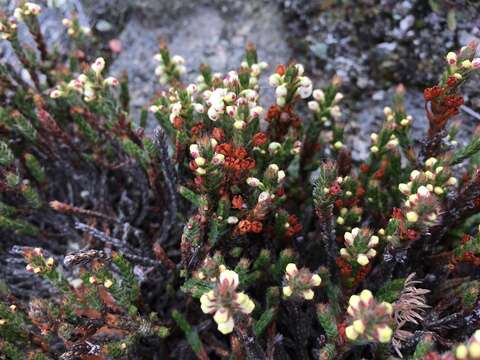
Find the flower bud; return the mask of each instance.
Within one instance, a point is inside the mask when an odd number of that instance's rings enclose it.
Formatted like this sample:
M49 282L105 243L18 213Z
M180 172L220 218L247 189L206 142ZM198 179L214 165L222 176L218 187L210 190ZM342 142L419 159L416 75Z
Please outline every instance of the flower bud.
M261 183L261 182L258 178L252 177L248 177L246 181L249 186L254 187L258 187Z
M362 266L366 266L369 262L369 261L368 257L364 254L359 254L357 257L357 263L361 265Z
M276 73L273 73L269 78L269 83L271 86L278 87L282 80L280 75Z
M283 295L287 297L290 297L292 294L293 293L291 288L288 286L284 286L282 289Z
M196 159L195 157L195 161L196 165L200 166L200 167L205 165L206 161L205 158L201 157L197 157Z
M457 62L457 57L456 53L452 52L449 52L446 57L447 61L449 65L455 65Z
M115 87L119 85L119 81L114 77L108 77L104 80L104 84L108 86Z
M194 158L200 156L199 147L197 144L191 144L189 148L191 156Z
M318 112L320 111L320 107L318 102L316 101L309 101L308 104L309 109L314 112Z
M391 339L393 331L392 330L389 326L385 325L383 326L379 326L377 329L377 333L379 342L384 343L389 343Z
M105 60L102 58L104 57L98 57L91 66L91 68L95 73L98 76L103 70L105 66Z
M418 215L417 213L413 211L408 211L406 215L407 221L412 222L417 222L418 220Z
M355 340L357 339L359 334L356 332L353 326L354 325L350 325L345 328L345 334L347 338L351 340Z
M400 183L398 187L398 188L401 193L406 195L410 193L410 188L407 184L403 183Z
M50 94L50 98L55 99L61 97L63 94L63 92L57 89L53 90Z
M302 294L306 301L307 300L312 300L314 298L314 294L313 290L309 289L304 291L303 292Z
M239 130L243 129L246 125L246 123L245 122L241 120L236 120L238 121L235 121L233 125L235 129Z
M213 156L212 161L212 163L215 165L219 165L223 164L225 160L225 156L223 154L217 153Z
M231 225L237 224L239 220L237 217L233 216L229 216L227 219L227 223Z
M276 88L275 93L277 97L285 97L287 94L287 89L286 85L281 85Z
M298 269L296 265L297 264L292 263L288 263L286 267L286 272L289 276L293 277L298 273Z

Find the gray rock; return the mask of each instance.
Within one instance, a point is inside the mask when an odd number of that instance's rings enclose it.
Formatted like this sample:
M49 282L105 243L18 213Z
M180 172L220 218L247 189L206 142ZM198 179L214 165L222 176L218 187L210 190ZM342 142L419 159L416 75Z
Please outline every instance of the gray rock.
M412 14L408 15L400 21L400 28L403 33L404 33L413 26L414 22L415 22L415 18Z
M278 62L287 61L291 56L291 51L284 41L285 31L280 13L276 5L267 3L262 6L251 5L243 7L241 12L235 14L225 13L220 9L204 5L196 7L168 21L157 24L153 27L134 17L127 24L119 36L124 49L112 65L111 69L112 75L118 75L125 70L129 74L132 103L135 115L141 107L147 104L156 89L161 89L153 70L157 65L153 59L154 54L158 53L158 43L160 38L167 39L172 54L179 54L186 59L188 71L186 80L193 81L201 63L208 63L214 71L224 72L238 67L244 56L245 45L250 41L257 45L260 59L268 62L274 67Z

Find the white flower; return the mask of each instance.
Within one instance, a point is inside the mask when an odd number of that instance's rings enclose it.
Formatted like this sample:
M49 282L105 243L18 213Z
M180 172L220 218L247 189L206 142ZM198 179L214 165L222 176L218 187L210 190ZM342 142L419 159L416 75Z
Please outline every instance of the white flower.
M301 86L297 89L297 93L299 94L302 99L308 98L312 94L313 86L310 79L306 77L303 77L301 82ZM308 81L304 80L307 79L308 79Z
M77 81L81 83L83 85L87 84L88 78L85 74L81 74L77 77Z
M23 19L23 10L20 8L15 8L13 15L18 21L22 21Z
M334 100L335 103L337 103L341 101L344 97L345 96L341 93L339 92L337 93L336 94Z
M214 107L210 107L207 113L208 117L213 121L217 121L220 117L220 116L217 112Z
M428 158L425 162L425 165L429 167L433 167L438 161L436 158L432 157Z
M277 105L282 107L285 106L286 102L286 98L284 97L277 97L276 101Z
M240 310L245 314L249 314L254 310L255 306L254 302L246 295L241 292L237 294L237 298L236 301L240 306Z
M263 108L260 106L256 106L251 109L250 110L250 116L253 118L259 117L263 112Z
M213 156L212 161L212 163L216 165L218 165L223 164L225 160L225 156L223 154L217 153Z
M288 91L286 85L281 85L276 88L275 93L277 97L284 97L286 96Z
M258 187L261 183L261 182L258 178L252 177L248 177L246 181L249 186L254 187Z
M236 120L238 121L235 121L233 125L235 129L239 130L243 129L246 125L246 123L245 122L241 120Z
M269 192L265 191L261 192L258 198L258 202L260 203L268 200L271 199L271 194Z
M269 83L270 85L275 87L279 86L282 80L280 75L276 73L270 75L269 79Z
M235 106L227 106L226 108L226 112L229 116L234 117L237 113L237 107Z
M420 186L417 190L417 194L419 194L421 196L426 196L430 195L430 191L424 186Z
M91 68L95 73L98 76L103 70L105 66L105 61L103 57L98 57L91 66Z
M375 235L372 235L370 239L367 246L370 247L376 247L374 246L378 245L379 241L379 237Z
M303 296L306 300L312 300L314 296L314 293L312 289L309 289L304 291L303 292L302 294Z
M295 67L297 70L297 72L298 76L302 76L304 72L304 66L301 64L296 64Z
M472 65L474 69L479 69L480 67L480 58L474 58L472 61Z
M197 86L194 84L189 84L186 89L187 93L190 95L195 94L197 90Z
M408 186L408 185L404 183L400 183L398 187L398 188L401 193L406 195L409 194L410 190L410 186Z
M320 102L324 102L325 98L324 92L320 89L315 89L313 92L313 97L316 101Z
M413 170L410 174L410 178L411 180L415 180L420 174L420 171L418 170Z
M447 61L449 64L450 65L455 65L457 62L457 57L456 53L452 52L449 52L446 57Z
M291 296L293 292L290 286L284 286L282 289L283 294L285 297L289 297Z
M284 179L286 175L284 171L283 170L279 170L281 171L278 171L277 175L277 179L278 183L281 183Z
M189 148L190 153L193 158L200 156L199 147L197 144L191 144Z
M345 242L348 246L352 246L354 242L354 238L355 238L352 233L348 232L345 232L344 237Z
M331 115L334 119L338 119L341 115L341 111L339 106L335 105L330 109L330 113Z
M54 99L61 97L63 95L62 91L61 91L57 89L53 90L50 94L50 96L53 100Z
M215 296L213 290L211 290L208 292L203 294L200 298L201 308L204 313L210 313L214 310L215 304L214 300Z
M229 216L227 219L227 223L231 225L237 224L239 220L237 217L233 216Z
M233 92L228 92L223 98L224 101L230 103L235 101L236 99L236 94Z
M220 283L226 283L230 286L234 288L238 287L239 282L239 278L238 274L234 271L230 270L225 270L220 273L219 278Z
M226 308L221 308L217 310L214 315L214 321L218 324L224 323L228 321L230 317L229 312Z
M185 64L185 61L183 57L179 55L174 55L172 58L172 62L177 65L181 65Z
M455 177L451 177L447 180L447 184L452 186L456 185L458 181L457 180Z
M277 142L271 142L268 147L268 151L271 153L275 153L281 146L281 144Z
M296 265L297 264L292 263L288 263L286 267L286 275L287 273L290 277L294 277L298 272L298 269Z
M412 211L408 212L407 212L406 216L407 220L408 221L413 223L414 222L418 221L419 216L418 215L416 212Z
M309 101L308 104L309 109L314 112L318 112L320 111L320 107L318 102L316 101Z
M346 257L346 258L350 257L350 255L347 249L345 248L341 248L340 250L340 254L342 257Z
M223 334L228 334L232 332L233 330L234 324L234 320L230 316L229 320L223 323L219 323L217 327L218 330Z
M204 113L205 109L203 105L199 103L193 103L192 105L195 112L200 113Z
M196 165L200 166L204 166L206 162L206 159L202 157L198 157L194 159L196 160L195 161Z
M149 108L149 110L151 113L155 113L159 111L159 107L155 105L151 105Z
M104 80L104 84L105 84L109 86L115 87L119 85L119 81L114 77L108 77Z

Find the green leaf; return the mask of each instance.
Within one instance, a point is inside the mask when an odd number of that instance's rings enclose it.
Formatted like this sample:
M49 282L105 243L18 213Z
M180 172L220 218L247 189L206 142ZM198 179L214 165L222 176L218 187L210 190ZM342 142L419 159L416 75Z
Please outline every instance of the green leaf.
M254 332L256 336L261 336L268 326L273 320L275 315L275 309L271 308L265 311L255 323L254 326Z

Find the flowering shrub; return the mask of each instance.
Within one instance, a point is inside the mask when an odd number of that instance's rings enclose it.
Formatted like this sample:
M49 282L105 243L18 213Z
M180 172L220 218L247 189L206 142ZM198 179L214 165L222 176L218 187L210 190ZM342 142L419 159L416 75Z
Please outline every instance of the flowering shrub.
M228 74L215 73L205 64L194 82L184 82L188 60L170 53L164 42L154 60L161 89L141 113L138 122L129 111L128 79L109 76L110 52L92 56L90 30L80 27L76 15L62 21L74 45L66 55L55 52L46 46L37 17L42 8L35 4L23 1L12 16L0 18L0 36L11 46L28 78L20 76L21 69L0 63L0 230L4 280L0 288L0 351L5 359L100 359L125 358L228 359L361 359L365 358L480 359L480 323L479 275L480 139L474 136L462 147L455 138L458 129L450 122L464 104L460 86L480 69L474 42L446 56L446 70L439 83L424 92L428 131L420 143L411 136L412 123L423 121L405 114L402 86L398 88L392 106L384 109L385 121L378 133L372 133L369 156L362 162L353 162L345 135L340 78L336 78L324 89L316 88L300 63L270 67L258 59L255 47L248 44L244 61ZM265 104L259 78L267 71L275 99L272 105ZM25 46L17 31L25 25L37 48ZM159 123L154 132L144 129L148 119Z

